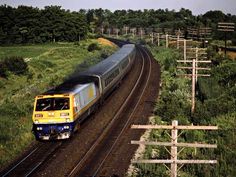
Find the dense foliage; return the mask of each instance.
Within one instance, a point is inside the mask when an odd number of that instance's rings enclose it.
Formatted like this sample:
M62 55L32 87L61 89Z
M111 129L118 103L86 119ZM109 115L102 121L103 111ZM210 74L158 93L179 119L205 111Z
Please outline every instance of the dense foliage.
M6 78L7 77L7 73L10 72L15 73L13 74L19 75L27 73L28 69L28 65L27 64L22 57L8 57L4 58L4 59L0 61L0 77Z
M77 41L83 37L87 34L88 28L86 21L86 17L84 14L77 12L72 12L61 9L61 7L57 6L46 6L44 9L40 10L36 8L25 6L20 6L16 8L4 5L5 6L0 6L0 44L8 44L31 43L38 43L58 41Z
M87 50L90 52L94 51L95 50L99 50L99 47L97 43L93 43L89 45Z
M215 39L224 39L224 33L217 32L217 23L222 21L227 22L236 22L236 15L225 14L220 11L210 11L202 15L194 16L190 10L182 8L177 12L173 10L163 9L154 10L154 9L146 10L117 10L113 12L109 10L97 9L84 10L82 9L77 12L72 12L63 9L59 6L47 6L43 9L25 6L20 6L16 8L4 5L0 6L0 44L39 43L58 41L77 41L86 36L91 32L95 31L100 32L99 28L103 27L105 32L109 28L113 29L117 28L121 30L126 26L132 28L145 28L147 31L152 28L160 28L164 33L167 28L173 31L180 29L185 30L185 36L188 36L187 28L212 27L213 31L212 36ZM236 38L236 33L231 33L227 35L228 39ZM114 33L116 31L110 31Z
M178 120L180 125L189 125L193 123L196 125L218 125L220 130L211 132L207 131L180 131L181 135L178 139L178 142L184 142L191 143L195 142L212 144L217 143L217 149L196 148L186 148L178 154L178 159L201 159L217 159L218 161L217 165L197 164L184 165L182 169L180 170L179 175L185 177L190 177L217 176L221 177L226 176L230 177L236 175L235 165L236 153L235 148L236 136L235 138L236 128L236 87L235 83L236 65L235 61L224 57L214 52L213 48L209 46L208 53L209 59L214 60L210 71L211 77L209 78L199 78L197 84L197 97L196 110L194 114L191 114L191 104L190 100L191 96L191 83L188 79L176 77L177 70L176 69L177 65L176 60L181 58L181 55L176 50L159 48L153 47L155 48L150 48L162 67L162 80L160 96L156 106L155 113L156 115L154 123L159 124L171 124L171 120ZM135 176L169 176L168 170L163 165L151 164L140 164L136 166L139 169ZM142 158L147 159L169 159L170 155L165 148L158 146L147 146L144 154ZM170 142L169 132L165 130L153 130L150 135L149 140L153 141ZM178 75L182 72L178 70Z

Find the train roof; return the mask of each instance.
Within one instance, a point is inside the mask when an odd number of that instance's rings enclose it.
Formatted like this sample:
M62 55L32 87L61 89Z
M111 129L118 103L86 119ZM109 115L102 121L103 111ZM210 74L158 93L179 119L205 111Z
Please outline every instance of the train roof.
M135 45L133 44L125 44L121 49L117 51L113 54L104 60L93 66L88 69L88 70L75 74L69 78L64 82L58 86L47 91L48 92L43 93L43 95L56 94L64 94L72 92L76 87L78 84L84 84L95 81L95 77L104 75L106 73L109 71L135 48Z
M118 63L122 60L127 56L129 55L131 51L135 48L135 45L133 44L126 44L119 50L112 55L107 58L99 63L91 67L87 70L83 72L80 73L80 75L86 76L84 75L95 76L101 76L108 72L109 71L114 67L115 67L117 63Z

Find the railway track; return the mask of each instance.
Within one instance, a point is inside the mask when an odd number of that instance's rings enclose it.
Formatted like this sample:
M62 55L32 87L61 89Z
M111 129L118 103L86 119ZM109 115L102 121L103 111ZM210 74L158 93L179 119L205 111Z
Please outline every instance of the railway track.
M113 175L121 176L125 175L126 170L121 170L124 172L116 172L112 167L108 165L112 162L115 155L121 156L123 154L117 154L115 149L119 148L121 143L125 141L121 138L126 139L126 143L129 142L129 137L131 133L130 128L131 123L134 122L136 112L138 108L143 101L143 97L149 83L152 71L152 63L150 53L147 52L145 48L139 47L140 54L142 57L142 62L143 64L142 69L135 85L127 98L122 106L114 117L113 120L103 133L94 144L92 148L88 152L72 169L66 176L90 176L94 177L99 176L115 176ZM130 144L128 143L127 149L128 147ZM122 164L117 164L118 166Z
M33 174L40 166L42 164L48 160L49 158L53 156L54 152L58 150L61 146L63 142L46 142L48 143L38 142L33 149L21 159L12 165L2 172L1 171L0 176L5 177L12 176L10 177L17 176L23 176L27 177Z
M5 170L0 173L0 176L75 176L97 176L102 173L107 174L103 172L107 163L108 163L112 156L120 156L119 153L114 155L114 151L120 143L123 137L128 135L126 134L130 124L136 116L137 109L141 110L138 105L142 104L144 93L148 86L148 82L152 71L150 54L148 53L146 49L140 48L139 49L143 64L142 71L137 80L138 80L134 85L129 87L134 89L130 94L123 97L127 98L125 102L121 100L120 108L112 110L114 116L104 122L101 117L105 117L108 113L98 112L98 116L93 115L81 126L81 131L68 141L61 141L40 143L25 156ZM141 133L135 135L136 137L140 137ZM119 96L117 96L117 103L119 100ZM104 107L109 107L109 105L104 105ZM100 118L101 125L98 123ZM126 143L130 140L126 139ZM131 148L133 152L135 148ZM78 147L75 150L74 146ZM96 127L101 127L97 129ZM94 163L90 162L94 161Z

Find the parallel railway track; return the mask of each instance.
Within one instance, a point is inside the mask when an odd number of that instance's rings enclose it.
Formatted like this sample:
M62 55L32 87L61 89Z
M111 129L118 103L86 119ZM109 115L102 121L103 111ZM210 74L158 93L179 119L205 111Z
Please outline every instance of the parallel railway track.
M37 143L36 147L27 154L21 159L17 162L11 165L11 166L1 173L0 172L0 176L4 177L13 176L23 176L27 177L34 173L40 166L40 165L44 163L52 156L53 156L54 152L58 150L58 148L60 148L63 142L49 142L45 143L42 142L38 143Z
M86 176L86 171L88 168L89 173L92 173L92 176L97 176L97 175L102 168L103 165L106 160L111 153L119 139L124 132L128 127L130 121L139 103L144 92L150 77L151 67L149 67L148 71L145 67L145 65L152 65L150 61L146 62L145 61L143 54L139 51L141 56L142 56L142 68L139 76L133 88L124 103L119 109L108 126L106 128L86 154L76 165L71 171L68 175L69 177L74 176ZM115 137L110 137L111 133L113 127L117 125L117 121L121 121L117 119L122 119L121 115L125 115L121 113L125 110L130 103L134 97L134 95L139 87L141 82L145 85L144 86L140 92L141 93L136 103L133 103L132 107L133 107L131 112L129 116L121 123L124 124L119 131L119 133L114 135ZM105 154L102 155L103 156L102 160L97 163L96 167L93 172L92 172L90 167L87 162L88 161L93 161L93 156L94 150L98 148L102 143L110 144L110 147L108 147L108 150L105 146ZM104 142L104 140L108 135L110 138L108 139L116 139L111 144L108 142ZM146 73L145 72L145 68L148 72L148 74ZM145 83L143 83L144 79L145 78ZM147 77L144 77L144 75L147 75ZM104 151L103 149L100 150ZM85 169L82 168L85 167ZM101 151L100 154L101 155Z
M99 176L110 176L115 175L120 176L118 175L124 176L125 174L125 170L121 173L117 174L117 171L112 172L112 167L109 167L109 163L110 164L116 151L115 149L119 148L119 143L121 143L123 138L127 138L130 134L129 130L131 122L134 122L135 116L135 112L137 112L138 107L141 103L143 99L144 93L149 83L150 78L152 73L151 58L144 48L139 48L140 52L142 56L143 65L142 70L138 79L134 87L130 93L123 105L113 119L114 121L110 126L106 133L104 133L103 137L100 137L101 141L97 142L94 148L92 149L96 149L96 151L87 155L86 159L82 159L71 171L68 176L84 176L82 177L90 176L94 177ZM122 164L117 164L118 166ZM93 155L98 154L100 155ZM74 172L79 171L76 173Z
M83 146L83 144L78 144L80 136L85 136L83 135L77 135L71 140L67 141L51 142L39 143L39 146L34 149L30 152L23 158L7 169L0 173L0 176L42 176L42 174L46 174L45 169L57 164L61 164L62 168L55 170L50 170L53 174L43 175L46 176L99 176L103 175L105 167L104 166L114 154L114 149L116 149L120 142L123 137L129 128L130 123L132 122L135 117L135 112L137 112L138 106L143 98L144 93L147 88L148 83L151 76L152 69L151 62L151 57L149 53L143 48L139 46L139 51L141 56L143 65L141 70L142 70L132 91L129 95L124 103L119 109L108 124L104 127L99 135L97 135L96 139L89 144L89 149L79 147L83 150L78 150L80 154L77 158L77 160L74 160L75 156L70 160L65 161L64 163L69 163L66 161L70 161L71 164L69 166L63 168L64 164L59 162L54 162L57 156L62 156L63 150L68 148L70 146L74 146L73 144L77 143L78 146ZM85 130L90 121L95 121L89 118L81 128L82 129L80 133ZM59 174L55 174L57 170ZM92 160L96 163L91 163ZM46 165L49 163L50 165Z

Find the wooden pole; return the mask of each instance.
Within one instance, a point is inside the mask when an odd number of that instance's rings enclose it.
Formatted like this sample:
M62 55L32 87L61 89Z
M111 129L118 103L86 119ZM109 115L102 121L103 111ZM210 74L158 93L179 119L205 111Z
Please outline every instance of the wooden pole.
M118 39L118 34L119 32L117 27L116 31L116 35Z
M158 46L160 46L160 33L157 33Z
M171 173L171 177L177 177L178 169L178 164L182 164L180 165L187 164L213 164L217 163L217 160L178 160L177 155L178 157L178 152L177 147L181 147L210 148L217 148L217 144L209 144L189 143L178 143L177 138L178 140L178 130L216 130L219 128L216 126L195 126L191 125L189 126L185 125L179 126L177 120L173 120L171 125L132 125L131 128L134 129L166 129L171 130L171 142L156 142L136 141L131 141L131 144L153 145L166 146L171 146L171 150L170 155L171 155L171 159L157 159L151 160L147 159L131 160L131 163L135 163L156 164L160 164L158 163L165 164L171 164L171 170L170 168Z
M133 28L132 30L133 34L133 39L135 35L135 33L134 35L135 29Z
M196 49L195 53L196 51L195 55L196 59L195 68L196 78L195 76L196 80L195 79L196 83L197 83L198 76L197 78L198 74L198 70L196 69L198 66L198 47L196 47Z
M166 48L168 48L168 34L166 34Z
M111 29L109 27L108 32L109 37L110 37Z
M171 146L171 161L172 159L173 163L171 163L171 177L177 177L177 162L176 164L177 158L177 154L178 154L177 150L177 146ZM178 126L178 122L179 121L176 120L172 121L173 130L172 128L171 132L171 143L173 144L177 144L178 132L178 130L174 127Z
M153 45L154 41L153 33L151 33L151 38L152 43Z
M224 32L225 34L224 38L225 36L225 51L224 49L225 59L226 57L226 53L227 55L226 51L227 43L226 32Z
M177 38L177 49L179 49L179 44L180 40L179 42L180 36L178 33Z
M196 80L195 82L196 78L196 61L197 60L193 59L192 66L192 102L191 113L194 113L195 109L195 88Z
M184 60L185 62L187 58L186 53L186 49L187 51L186 46L186 39L184 39Z

